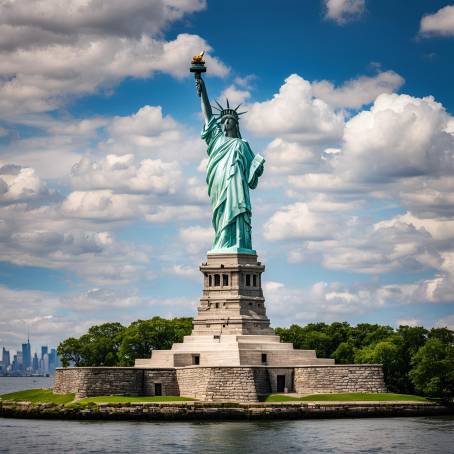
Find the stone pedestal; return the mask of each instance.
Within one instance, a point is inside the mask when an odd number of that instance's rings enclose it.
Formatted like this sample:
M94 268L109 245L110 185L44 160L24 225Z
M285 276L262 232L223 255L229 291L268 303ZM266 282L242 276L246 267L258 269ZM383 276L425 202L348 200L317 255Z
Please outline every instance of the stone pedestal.
M257 255L231 253L233 254L208 254L207 262L203 263L200 269L204 277L204 285L203 294L198 307L198 312L193 323L193 335L259 335L274 334L270 326L270 322L266 315L265 301L261 285L261 276L265 269L264 265L257 261Z
M334 360L317 358L314 350L294 350L292 343L283 343L270 327L270 322L266 314L265 301L262 290L262 274L265 269L264 265L257 261L257 255L237 253L225 253L221 254L209 254L206 262L201 265L200 269L203 275L204 283L203 293L193 325L193 333L189 336L185 336L183 343L174 344L171 350L154 350L150 359L136 359L135 367L161 368L194 366L209 367L265 366L274 367L292 367L300 365L321 365L334 364Z

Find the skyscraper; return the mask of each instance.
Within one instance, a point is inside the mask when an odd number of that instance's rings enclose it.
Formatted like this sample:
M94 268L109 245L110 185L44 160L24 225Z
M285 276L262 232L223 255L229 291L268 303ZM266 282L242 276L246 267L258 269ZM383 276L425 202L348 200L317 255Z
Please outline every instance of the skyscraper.
M32 372L34 373L38 372L39 368L39 361L36 351L35 353L32 360Z
M57 355L56 350L55 348L51 348L49 356L49 372L53 374L54 372L55 374L55 369L57 366Z
M10 358L10 354L9 350L6 350L4 346L2 352L2 361L4 369L6 369L11 363Z
M30 343L28 337L27 342L28 343L22 344L22 353L23 367L24 371L27 371L27 369L31 368L31 348Z
M42 345L41 350L40 367L39 367L42 373L48 373L48 346L43 346Z

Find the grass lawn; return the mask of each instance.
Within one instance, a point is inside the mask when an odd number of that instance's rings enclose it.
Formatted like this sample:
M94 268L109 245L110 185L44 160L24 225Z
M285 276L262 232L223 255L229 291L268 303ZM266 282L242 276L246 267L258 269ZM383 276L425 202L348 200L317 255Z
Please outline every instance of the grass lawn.
M98 396L96 397L90 397L78 400L77 403L126 403L133 402L160 402L183 401L191 401L196 400L190 398L179 396L140 396L136 397L128 396Z
M74 401L75 395L73 394L67 394L61 395L53 394L52 390L42 389L32 389L0 395L0 400L26 401L36 403L49 403L66 404ZM86 398L76 401L78 403L117 403L140 402L159 402L182 401L191 401L196 399L178 396L144 396L140 397L122 396L99 396Z
M50 403L65 404L70 402L74 400L75 394L65 394L61 395L53 394L52 390L44 389L31 389L27 390L0 395L0 399L5 400L23 401L27 401L35 403Z
M273 394L266 397L265 402L274 402L297 401L416 401L427 402L426 398L419 396L389 393L340 393L336 394L315 394L301 397L297 397L286 395Z

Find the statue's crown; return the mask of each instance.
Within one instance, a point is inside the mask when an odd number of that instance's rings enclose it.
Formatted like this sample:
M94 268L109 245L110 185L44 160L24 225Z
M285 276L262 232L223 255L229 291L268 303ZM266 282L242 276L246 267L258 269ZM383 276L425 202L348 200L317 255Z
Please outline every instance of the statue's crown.
M229 101L230 100L226 99L226 108L222 107L220 103L216 100L215 101L217 105L218 106L211 106L215 109L219 111L216 115L221 121L223 118L227 118L229 117L234 119L238 122L239 120L239 116L247 112L238 112L238 108L242 105L240 104L235 108L234 109L230 108Z

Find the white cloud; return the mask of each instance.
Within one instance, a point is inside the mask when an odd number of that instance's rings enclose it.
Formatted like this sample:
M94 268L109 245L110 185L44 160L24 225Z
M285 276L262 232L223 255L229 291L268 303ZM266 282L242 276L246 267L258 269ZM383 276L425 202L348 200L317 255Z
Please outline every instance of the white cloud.
M201 277L198 269L194 266L189 266L178 264L170 267L167 271L170 273L180 277L193 279L200 280Z
M165 205L158 205L150 208L148 213L145 215L145 219L150 222L156 222L163 223L173 221L201 219L207 220L207 206L188 204L178 205L173 206Z
M0 314L0 343L4 345L8 348L15 349L27 336L28 332L32 332L32 339L36 342L42 342L42 345L46 345L50 340L54 346L65 336L65 333L78 332L78 325L72 320L68 319L64 320L56 316L60 304L60 300L56 295L46 292L26 290L15 290L0 286L0 296L2 303L2 310Z
M283 285L271 286L265 289L265 295L267 302L268 314L275 325L288 325L294 323L302 324L317 321L332 322L350 318L358 315L365 314L371 310L384 306L386 302L376 287L361 286L350 288L340 283L319 281L308 288L287 287Z
M396 321L396 325L399 326L408 326L412 327L421 326L421 324L420 320L416 319L400 319Z
M57 295L50 292L31 290L15 290L0 286L0 298L2 302L2 310L0 314L0 343L13 350L30 334L32 345L35 349L40 345L48 345L57 346L59 342L71 336L79 337L87 331L90 326L107 322L119 321L125 325L136 318L136 314L131 316L131 311L146 307L144 301L138 297L134 290L130 291L121 289L101 288L95 288L79 293L69 293Z
M231 107L234 108L238 105L243 103L252 96L251 95L250 91L245 89L240 89L234 85L231 85L225 89L220 96L220 102L223 103L225 99L228 99Z
M62 207L63 213L70 217L85 218L95 220L115 220L132 219L141 213L142 209L140 205L143 199L140 195L124 194L115 194L110 190L94 190L92 191L75 191L69 194L63 202Z
M177 122L169 115L163 115L161 107L146 105L130 116L114 117L107 128L109 135L107 139L99 145L100 150L117 154L125 154L132 153L148 157L160 158L166 161L173 160L186 161L198 159L203 155L203 144L199 137L195 136L181 124Z
M49 191L45 182L39 178L34 169L30 168L22 168L21 166L11 165L4 165L0 167L0 203L15 203L34 200L50 196L51 192Z
M123 192L139 193L174 194L180 185L182 177L181 170L177 162L164 162L160 160L146 159L137 164L134 161L134 155L130 154L120 155L109 154L103 160L96 162L86 157L73 166L71 174L72 185L77 189L105 189Z
M266 159L266 169L265 178L268 173L281 175L298 174L304 173L318 167L321 163L321 156L315 152L312 148L302 145L297 142L289 142L281 138L277 138L268 144L264 152Z
M171 41L163 40L162 31L173 22L206 7L204 0L188 0L176 2L172 0L134 0L127 2L116 0L72 0L68 3L57 0L35 0L26 7L19 1L4 2L0 4L0 31L2 38L0 53L2 64L0 71L0 110L4 118L17 119L22 113L51 111L61 106L75 96L87 95L102 89L108 89L126 77L148 77L157 72L163 72L178 78L189 76L187 69L187 58L203 49L207 51L207 61L212 75L225 76L229 69L220 61L209 54L212 49L204 39L197 35L181 34Z
M70 213L66 213L57 203L35 207L23 203L0 207L0 260L20 266L32 266L55 269L68 270L91 282L104 285L108 283L120 284L150 277L149 261L150 245L135 245L119 241L108 229L112 229L112 224L106 223L106 212L95 208L99 205L98 199L77 201L75 197L66 200L66 208L74 208ZM119 213L107 213L119 221Z
M248 113L245 118L246 127L255 134L267 137L278 136L290 141L323 142L329 143L341 137L343 129L343 118L322 100L314 97L311 83L294 73L286 79L284 84L279 88L279 93L275 94L271 100L251 104L247 106Z
M364 14L365 10L365 0L324 0L326 9L326 18L334 21L340 25L344 24L351 21L357 20Z
M439 10L433 14L424 16L421 20L420 27L420 34L427 35L431 36L435 35L446 36L454 36L454 5L447 5Z
M305 203L297 203L286 206L275 212L264 226L264 237L268 240L292 240L290 239L319 240L330 238L334 233L338 226L330 226L326 218L320 213L313 210Z
M18 50L2 53L2 62L0 90L0 110L6 118L14 118L20 114L28 112L43 112L56 109L69 97L90 94L101 88L111 86L126 77L148 77L158 71L167 73L178 78L187 76L187 55L191 55L202 49L210 50L210 46L201 38L195 35L181 34L172 42L159 41L145 35L138 39L113 37L94 39L85 37L71 44L57 44L50 46ZM210 74L221 76L227 75L228 69L218 60L207 56L207 61L210 65Z
M206 2L202 0L152 0L133 0L126 2L119 0L73 0L66 2L59 0L34 0L28 5L16 0L4 2L0 6L0 24L8 25L13 28L17 27L18 30L10 30L9 36L11 40L13 34L18 41L15 45L21 45L20 31L28 36L33 35L42 39L38 41L39 45L46 36L53 41L59 38L68 40L82 34L132 36L139 36L143 34L157 34L166 26L190 13L202 10L206 7ZM10 45L15 44L10 40L5 43Z
M389 182L396 178L408 178L421 175L448 174L454 170L454 136L446 131L450 118L441 104L436 102L432 97L416 98L408 95L382 94L376 100L370 110L361 112L348 121L345 127L343 153L336 161L336 169L349 175L350 178L361 181L378 182Z
M332 82L324 80L312 83L313 95L321 99L330 105L337 108L358 108L375 100L377 96L383 93L392 93L403 85L404 79L399 75L393 71L379 72L376 76L371 77L363 76L345 82L342 86L336 87Z
M136 293L128 293L127 291L120 289L115 290L107 288L94 288L82 293L69 295L62 297L62 302L64 307L68 307L74 312L82 311L86 312L89 311L102 310L129 309L140 304L141 300Z
M443 241L454 239L454 219L450 218L438 218L434 217L428 218L420 218L408 212L403 215L397 216L391 219L382 221L376 224L377 228L393 226L397 224L404 224L415 227L420 230L424 230L428 232L434 240Z
M207 228L199 226L191 226L180 229L179 234L179 238L183 246L190 254L197 255L200 257L204 255L211 247L211 243L213 238L213 228L211 227Z

